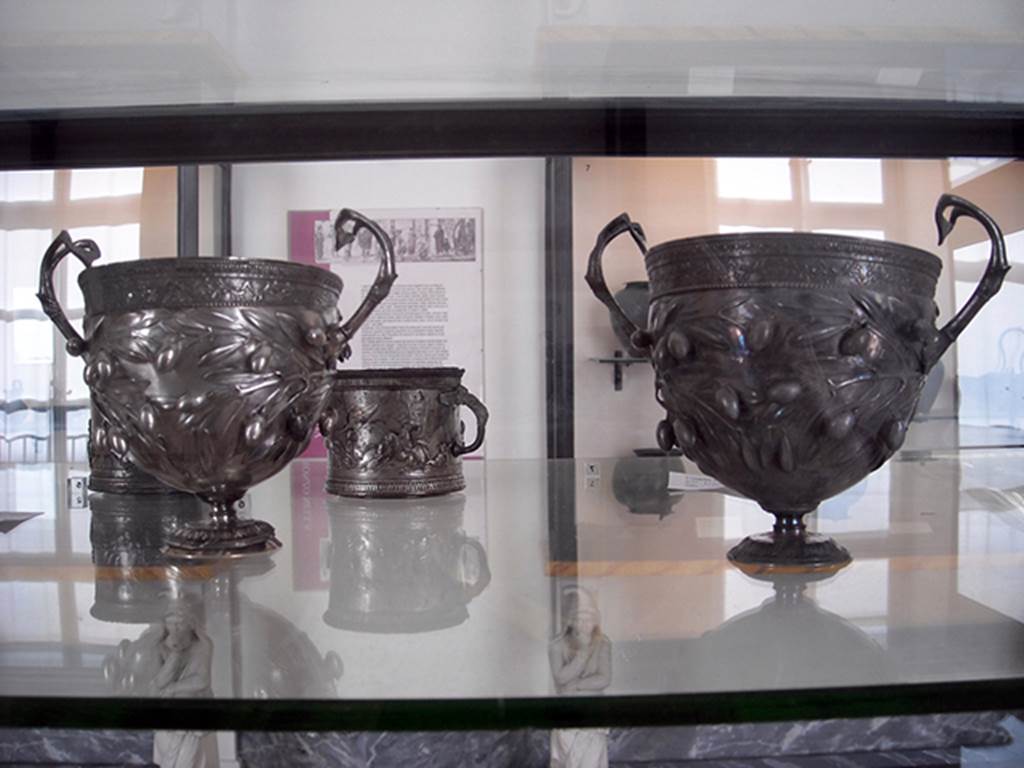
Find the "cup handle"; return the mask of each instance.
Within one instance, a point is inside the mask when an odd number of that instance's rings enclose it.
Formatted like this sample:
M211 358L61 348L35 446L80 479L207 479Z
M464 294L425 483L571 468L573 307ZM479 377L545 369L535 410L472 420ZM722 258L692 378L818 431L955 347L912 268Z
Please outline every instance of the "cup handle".
M476 437L470 445L455 445L452 449L453 455L457 457L462 455L471 453L479 449L485 438L486 426L489 416L488 409L477 397L467 390L464 386L460 385L454 394L453 400L456 405L466 405L473 413L477 421Z
M49 247L43 257L40 268L39 288L36 295L44 312L51 320L66 340L66 351L73 356L79 356L85 353L87 346L86 340L74 329L60 305L55 291L53 279L54 273L60 262L69 254L74 254L88 269L100 256L100 250L94 241L87 239L72 241L71 236L66 230L62 230Z
M348 320L339 326L340 338L340 348L345 358L348 343L379 303L387 297L393 283L397 277L394 248L391 239L375 222L354 210L346 208L340 211L334 223L336 248L351 242L362 227L368 229L381 248L382 254L378 272L366 296Z
M606 225L599 233L594 247L590 254L585 279L594 294L630 332L630 340L634 351L646 356L652 340L646 330L639 329L625 314L608 288L603 274L602 259L604 251L611 241L624 232L628 231L642 253L646 256L647 250L646 239L643 229L639 223L633 223L627 213L622 213Z
M963 216L974 219L983 226L991 241L991 249L988 264L980 281L971 296L958 313L936 334L925 353L926 370L930 370L950 345L954 342L984 305L1000 290L1005 276L1010 267L1001 230L989 215L966 199L950 194L943 194L938 200L935 211L935 219L938 230L938 242L940 246L952 231L958 219Z
M479 595L490 583L491 575L487 562L487 556L482 544L475 538L466 537L463 542L459 558L463 560L469 556L476 558L478 574L475 580L462 582L464 598L468 601Z

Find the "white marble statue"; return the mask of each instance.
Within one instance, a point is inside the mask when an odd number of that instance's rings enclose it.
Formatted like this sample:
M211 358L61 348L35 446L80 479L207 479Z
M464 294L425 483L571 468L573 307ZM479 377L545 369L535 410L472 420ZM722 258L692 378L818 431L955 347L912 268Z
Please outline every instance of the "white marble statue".
M563 592L562 623L563 629L549 644L549 661L557 693L565 694L582 693L591 694L604 690L611 683L611 641L601 632L599 611L591 593L580 587L573 586ZM551 768L608 768L607 744L609 729L560 729L551 731Z

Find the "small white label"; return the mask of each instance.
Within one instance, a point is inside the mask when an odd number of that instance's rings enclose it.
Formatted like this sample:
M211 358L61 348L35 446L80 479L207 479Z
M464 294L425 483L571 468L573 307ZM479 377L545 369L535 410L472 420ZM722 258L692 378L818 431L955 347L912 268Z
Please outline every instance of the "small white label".
M87 478L83 476L77 477L67 477L67 501L69 509L81 509L87 507Z
M713 478L701 475L694 475L677 472L669 472L668 490L701 491L712 491L721 490L725 487Z

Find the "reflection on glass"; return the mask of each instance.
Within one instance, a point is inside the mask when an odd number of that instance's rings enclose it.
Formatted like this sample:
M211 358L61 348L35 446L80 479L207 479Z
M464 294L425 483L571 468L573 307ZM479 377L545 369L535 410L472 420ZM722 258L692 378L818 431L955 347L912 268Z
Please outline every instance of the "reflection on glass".
M170 533L178 527L201 518L203 514L202 505L195 496L184 494L175 495L91 493L89 499L91 514L90 538L95 569L95 600L90 612L91 616L102 621L125 623L149 623L159 619L171 603L180 596L181 575L177 569L167 566L162 550Z
M144 168L116 168L114 169L78 169L71 172L70 200L74 200L109 197L116 197L142 194Z
M1024 287L1018 266L1008 274L1001 291L991 301L991 309L979 314L963 333L957 345L957 373L959 388L959 416L961 424L976 426L1006 426L1024 430ZM989 243L983 242L954 250L955 292L957 307L962 307L973 291L989 254ZM1013 265L1024 264L1024 231L1017 231L1005 236L1007 255Z
M462 528L466 498L462 493L443 496L398 501L375 499L360 500L331 497L327 500L331 532L329 605L323 620L332 627L363 632L404 633L432 631L455 626L469 619L468 603L482 592L491 581L485 550L479 541L466 535Z
M561 595L561 629L549 645L548 652L549 663L556 691L561 694L595 694L610 686L612 673L611 640L601 631L601 618L595 595L590 591L576 584L563 588ZM597 729L554 729L551 734L551 768L606 768L608 764L607 747L609 728Z
M150 696L165 698L212 698L211 673L213 645L200 619L201 605L187 598L171 602L164 616L134 641L122 640L115 654L104 661L104 675L115 692L119 694ZM195 731L155 731L153 761L160 767L195 768L217 765L215 734Z
M884 199L881 161L877 159L813 159L808 161L809 198L811 202L881 204Z
M701 688L716 690L739 681L746 688L810 687L828 684L836 679L857 680L864 685L889 681L892 675L883 648L862 629L841 616L821 608L807 593L807 585L833 578L835 574L815 571L778 573L743 570L747 577L772 584L773 594L757 608L743 612L702 636L693 655L686 660L687 671Z
M661 520L672 514L675 504L683 497L681 492L669 492L669 472L685 472L681 457L677 455L666 455L659 449L634 449L635 457L625 458L617 460L613 469L612 488L615 499L634 515L656 515Z
M29 464L0 468L0 510L43 512L40 516L0 538L0 552L35 553L52 553L56 551L57 493L58 474L55 465L47 463ZM17 436L8 434L0 442L0 455L9 456L13 453L17 461Z
M792 188L789 158L718 158L715 162L718 197L760 200L792 200Z
M53 199L54 179L54 171L10 171L0 173L0 202L48 201Z
M239 602L240 628L246 639L246 651L242 695L247 698L268 699L313 698L332 698L338 695L337 685L345 670L341 657L333 650L322 655L311 638L285 617L243 596Z

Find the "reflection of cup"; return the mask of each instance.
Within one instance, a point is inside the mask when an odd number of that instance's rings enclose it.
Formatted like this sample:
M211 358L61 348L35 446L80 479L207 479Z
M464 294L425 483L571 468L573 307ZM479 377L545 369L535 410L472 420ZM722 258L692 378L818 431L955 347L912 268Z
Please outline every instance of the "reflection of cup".
M327 698L337 696L337 682L342 676L345 667L340 657L333 649L322 655L310 637L292 622L279 614L243 596L238 603L239 626L245 631L247 656L260 662L244 665L242 676L242 689L245 697L259 699Z
M330 494L358 497L406 497L445 494L465 488L461 457L478 449L483 442L488 414L486 407L460 383L464 371L458 367L342 371L335 374L328 410L321 425L329 450L330 462L326 488ZM462 404L470 408L477 420L476 438L468 446L464 443L459 413Z
M323 620L332 627L356 631L386 633L410 633L437 630L458 625L468 618L467 604L484 590L491 579L485 551L479 541L466 535L462 528L465 496L455 495L400 502L328 499L331 532L329 605Z
M186 523L202 519L202 506L196 497L184 494L161 495L90 493L89 500L92 513L90 532L92 559L95 566L95 601L89 613L99 620L120 623L148 623L160 620L167 608L169 599L177 593L178 583L166 566L162 551L170 533Z
M868 634L845 618L821 608L805 593L807 584L830 578L835 573L810 571L782 573L744 569L744 573L756 579L771 582L776 592L758 607L738 615L705 634L699 641L699 658L688 665L710 688L717 689L740 681L750 688L777 688L782 680L790 687L835 684L835 680L848 680L850 685L891 683L891 672L883 648Z
M613 471L612 486L615 499L627 507L633 515L657 515L660 519L672 514L674 505L681 499L682 493L671 494L668 489L670 471L683 472L684 466L678 454L668 455L658 449L635 449L635 457L623 458L616 461Z

